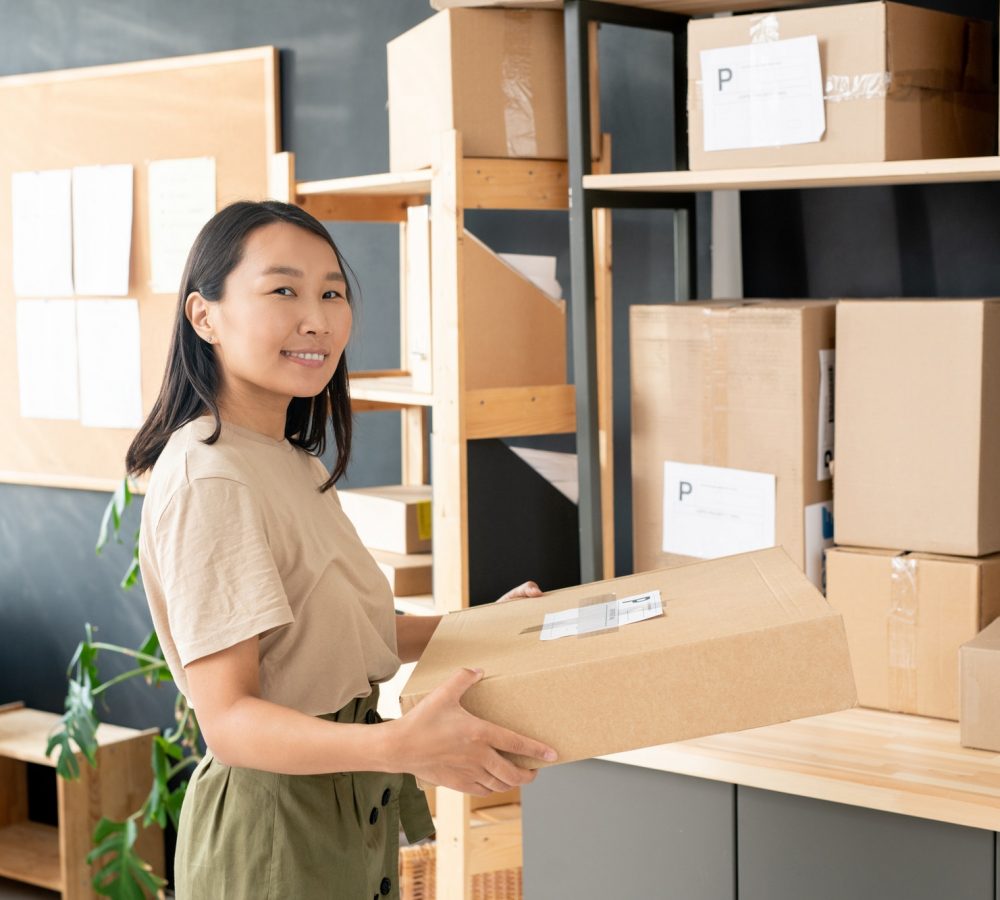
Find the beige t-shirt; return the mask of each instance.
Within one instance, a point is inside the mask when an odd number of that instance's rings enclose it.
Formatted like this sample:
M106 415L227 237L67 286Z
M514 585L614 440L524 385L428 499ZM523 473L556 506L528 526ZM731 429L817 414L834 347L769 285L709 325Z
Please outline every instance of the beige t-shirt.
M209 446L200 441L214 430L214 419L202 416L174 432L153 469L142 510L139 555L144 588L163 653L178 688L190 700L184 665L259 634L261 697L313 716L335 712L354 698L368 696L371 684L389 680L398 669L394 606L390 586L342 510L334 488L322 494L317 489L329 476L321 461L293 445L224 421L219 441Z

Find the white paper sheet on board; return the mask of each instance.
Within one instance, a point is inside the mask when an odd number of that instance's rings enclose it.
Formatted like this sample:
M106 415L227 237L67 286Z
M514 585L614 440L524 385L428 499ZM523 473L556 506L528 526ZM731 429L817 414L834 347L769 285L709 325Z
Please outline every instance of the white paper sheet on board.
M129 164L75 167L72 173L73 260L75 293L79 295L126 296L129 292L129 279L133 210L133 166Z
M79 399L77 365L77 345L75 300L25 300L16 302L16 333L18 380L21 417L29 418L76 420L79 416Z
M703 110L703 143L706 151L715 151L791 145L820 141L825 131L825 114L821 68L817 36L812 36L701 51Z
M663 530L662 551L700 558L712 558L772 547L775 543L775 496L776 480L773 474L666 461L664 465Z
M17 296L43 298L73 295L71 201L71 173L67 170L17 172L12 174L11 195L14 291Z
M216 211L216 174L214 157L199 158L163 160L151 162L148 167L150 229L150 246L152 277L152 289L154 293L177 294L184 265L195 238L203 225Z
M139 313L137 301L130 300L86 300L77 302L77 326L80 392L80 423L89 427L136 428L142 424L140 345Z

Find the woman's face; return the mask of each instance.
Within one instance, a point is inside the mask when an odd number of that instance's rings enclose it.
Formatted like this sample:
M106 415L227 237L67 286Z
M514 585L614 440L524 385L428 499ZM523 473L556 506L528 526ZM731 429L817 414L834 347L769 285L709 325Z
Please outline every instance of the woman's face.
M242 260L226 279L221 301L207 304L205 313L222 371L222 389L229 399L287 406L292 397L311 397L320 394L331 380L350 335L353 312L348 302L345 278L332 247L321 238L297 226L281 222L257 228L246 239Z

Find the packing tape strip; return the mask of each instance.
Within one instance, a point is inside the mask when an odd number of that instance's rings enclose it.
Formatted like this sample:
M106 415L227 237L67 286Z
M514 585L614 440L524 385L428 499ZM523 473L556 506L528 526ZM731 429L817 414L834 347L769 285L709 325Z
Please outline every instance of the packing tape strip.
M753 44L776 42L780 40L780 24L778 18L772 13L761 18L752 24L749 30L752 45Z
M533 104L533 85L531 59L528 49L531 45L531 13L526 11L505 11L504 43L501 71L501 83L504 96L504 118L507 149L509 155L515 157L538 157L535 116Z
M837 102L878 99L886 97L892 81L892 75L888 72L874 72L855 75L828 75L825 82L824 100L831 102Z
M917 698L917 631L918 623L917 560L906 556L897 556L892 559L890 598L887 623L889 694L889 707L893 711L911 712L915 710Z
M588 607L603 605L617 599L617 593L612 592L590 596L580 601L577 609L581 610ZM621 626L617 622L613 625L592 631L585 631L574 636L578 639L600 635L619 630ZM545 623L523 629L519 634L541 633ZM577 616L576 623L582 622L585 617Z

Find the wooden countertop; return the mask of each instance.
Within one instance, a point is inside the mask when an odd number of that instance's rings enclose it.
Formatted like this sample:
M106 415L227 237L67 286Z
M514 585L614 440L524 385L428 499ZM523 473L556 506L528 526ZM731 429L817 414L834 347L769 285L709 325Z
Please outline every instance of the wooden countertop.
M600 759L620 763L989 830L1000 831L1000 754L963 748L959 742L959 726L955 722L863 709L852 710L736 733L606 756Z

